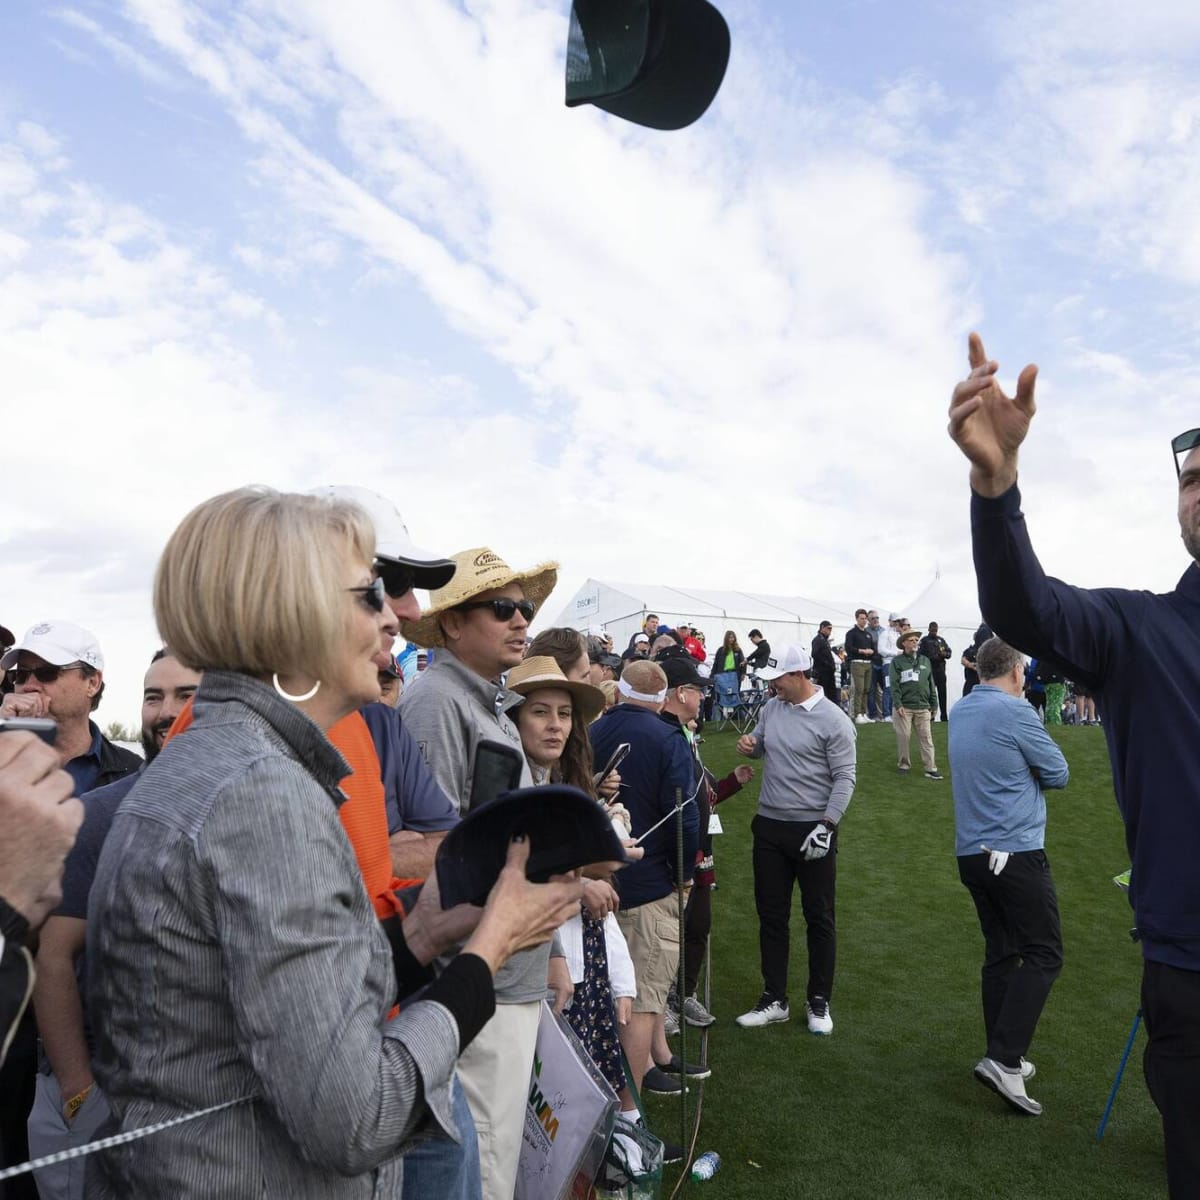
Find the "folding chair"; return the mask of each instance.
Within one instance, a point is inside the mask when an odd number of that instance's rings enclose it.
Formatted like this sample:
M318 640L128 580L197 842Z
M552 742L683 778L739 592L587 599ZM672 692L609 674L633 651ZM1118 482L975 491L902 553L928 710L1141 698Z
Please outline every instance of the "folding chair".
M715 702L720 718L719 730L723 730L731 724L741 732L736 720L742 702L739 690L739 680L736 672L724 672L712 677L715 696Z

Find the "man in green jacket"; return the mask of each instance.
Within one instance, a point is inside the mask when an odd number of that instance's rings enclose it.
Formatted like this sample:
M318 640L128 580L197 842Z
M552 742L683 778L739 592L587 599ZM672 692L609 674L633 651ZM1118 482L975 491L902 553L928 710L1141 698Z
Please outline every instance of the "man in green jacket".
M898 750L898 770L902 775L910 772L909 748L912 728L916 728L918 746L926 779L943 780L937 769L931 733L931 722L939 707L931 661L916 651L921 634L915 629L904 630L898 641L899 654L892 660L889 669L893 706L893 722L896 733Z

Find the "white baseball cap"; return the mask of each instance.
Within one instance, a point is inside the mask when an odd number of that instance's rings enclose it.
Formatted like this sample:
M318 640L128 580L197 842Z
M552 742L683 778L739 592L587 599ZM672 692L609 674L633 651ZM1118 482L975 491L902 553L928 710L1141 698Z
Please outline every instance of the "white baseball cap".
M104 658L95 635L83 627L66 621L50 620L36 623L28 629L18 643L9 649L0 660L0 670L9 670L17 664L19 652L25 652L36 655L49 664L60 666L81 662L99 670L104 670Z
M767 659L766 664L758 669L758 673L763 679L772 680L786 674L810 671L813 665L810 653L801 644L789 643Z
M457 564L446 556L418 546L412 540L402 516L395 504L377 492L354 485L324 485L310 490L308 494L319 498L348 501L357 504L369 514L375 527L377 558L398 562L415 568L415 585L428 590L444 587L455 574Z

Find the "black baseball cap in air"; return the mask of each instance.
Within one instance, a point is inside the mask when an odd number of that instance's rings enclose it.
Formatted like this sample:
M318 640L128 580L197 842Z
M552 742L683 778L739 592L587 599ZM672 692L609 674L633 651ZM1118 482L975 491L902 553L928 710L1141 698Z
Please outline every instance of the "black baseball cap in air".
M483 906L506 861L510 842L515 834L525 834L531 846L525 874L532 882L546 882L552 875L563 874L594 863L626 861L625 851L603 807L580 790L566 785L545 785L504 792L493 801L471 811L442 841L434 861L442 909L464 902Z
M618 117L653 129L678 130L696 121L707 110L722 83L730 52L730 31L722 15L708 0L574 0L570 17L566 70L566 105L575 106L588 102Z

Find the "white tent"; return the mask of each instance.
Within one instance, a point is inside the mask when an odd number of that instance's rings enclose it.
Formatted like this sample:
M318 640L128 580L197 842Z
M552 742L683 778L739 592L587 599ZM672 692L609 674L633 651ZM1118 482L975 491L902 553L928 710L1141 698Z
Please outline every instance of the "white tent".
M611 634L618 653L625 649L633 635L640 631L647 615L654 614L668 627L686 621L705 633L710 651L721 645L726 629L734 630L745 653L752 651L748 631L756 627L775 648L788 642L799 642L807 648L823 619L833 621L835 644L852 624L856 603L728 590L691 589L588 579L555 619L554 624L584 630L596 626Z

